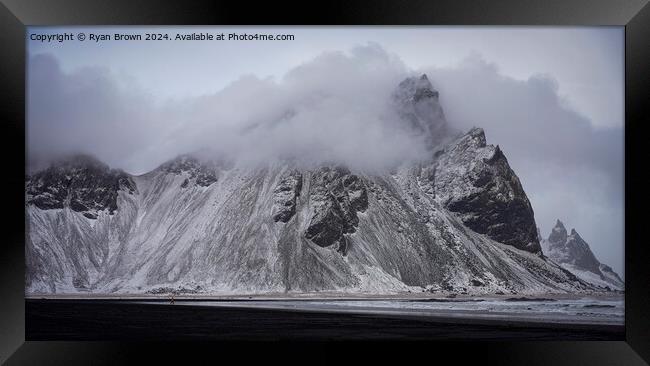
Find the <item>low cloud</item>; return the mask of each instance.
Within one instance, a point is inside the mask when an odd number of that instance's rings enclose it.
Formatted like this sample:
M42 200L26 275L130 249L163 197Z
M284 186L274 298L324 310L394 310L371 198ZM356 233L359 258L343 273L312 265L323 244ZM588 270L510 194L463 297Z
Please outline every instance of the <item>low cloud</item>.
M386 52L376 44L353 49L350 53L336 52L324 53L316 58L289 71L282 80L261 79L253 75L243 76L217 93L197 98L169 100L162 103L147 96L146 92L113 77L107 69L83 69L70 74L62 73L55 59L47 55L34 56L30 65L29 149L36 156L57 154L73 150L88 151L112 165L137 173L149 170L164 161L182 153L206 149L220 155L230 155L242 160L257 161L271 157L299 157L305 161L341 161L353 166L376 167L416 158L424 153L424 147L398 125L398 119L389 102L391 92L407 74L406 68L397 57Z

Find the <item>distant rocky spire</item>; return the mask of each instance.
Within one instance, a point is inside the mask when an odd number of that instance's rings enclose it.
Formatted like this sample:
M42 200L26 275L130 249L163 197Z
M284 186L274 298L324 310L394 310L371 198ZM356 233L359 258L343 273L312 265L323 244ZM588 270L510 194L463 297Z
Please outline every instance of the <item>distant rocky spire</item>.
M558 219L555 226L552 230L548 240L550 248L555 254L553 259L560 263L566 263L577 266L578 268L592 272L602 277L602 274L599 268L600 264L585 241L580 236L576 230L572 228L568 236L565 225Z
M555 226L552 230L548 238L549 242L554 243L565 243L567 238L567 232L565 227L563 223L558 219Z

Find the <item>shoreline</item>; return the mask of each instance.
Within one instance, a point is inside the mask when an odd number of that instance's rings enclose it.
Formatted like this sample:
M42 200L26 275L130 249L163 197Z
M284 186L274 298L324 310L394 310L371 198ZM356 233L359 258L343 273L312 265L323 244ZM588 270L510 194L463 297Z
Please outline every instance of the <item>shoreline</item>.
M435 297L412 296L336 297L234 297L216 297L212 296L196 297L181 296L172 298L168 296L98 297L86 297L64 296L41 298L25 298L27 304L109 305L118 306L125 304L148 306L198 308L217 310L227 308L255 311L260 310L283 312L295 312L345 314L357 314L375 316L392 316L429 319L440 318L459 320L469 319L493 322L507 322L515 321L534 324L597 325L624 326L624 296L610 294L606 296L557 296L545 295L545 297L504 295L497 297L491 296Z
M321 292L319 293L298 293L294 294L278 293L254 294L226 294L222 295L204 294L173 294L173 298L178 301L243 301L247 300L254 301L353 301L364 300L368 301L377 300L442 300L457 301L483 299L506 300L511 299L535 301L545 300L550 301L585 298L596 299L625 299L625 293L615 292L610 293L538 294L479 294L475 295L459 294L404 293L394 294L341 293L333 292L329 293ZM25 294L25 300L64 300L68 299L75 300L128 300L151 301L162 300L169 301L172 295L170 292L165 294L39 294Z

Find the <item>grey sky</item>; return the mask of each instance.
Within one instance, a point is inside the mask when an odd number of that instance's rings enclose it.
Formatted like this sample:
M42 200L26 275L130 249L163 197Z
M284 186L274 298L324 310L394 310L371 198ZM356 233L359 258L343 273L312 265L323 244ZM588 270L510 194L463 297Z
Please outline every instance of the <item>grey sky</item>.
M185 152L198 145L214 144L231 151L237 143L242 150L264 153L279 146L268 139L307 150L342 138L338 132L345 128L351 133L340 144L342 154L357 155L359 146L371 142L384 148L365 149L369 159L405 158L412 153L392 131L386 140L386 129L371 127L358 121L383 120L383 91L406 74L426 72L441 95L441 102L451 124L464 129L477 125L485 128L488 142L501 145L533 204L537 221L545 237L558 217L588 240L598 258L623 275L623 27L575 28L464 27L240 28L232 29L190 28L194 31L295 34L295 41L233 41L87 42L42 43L28 40L28 147L30 152L54 152L67 148L89 150L107 163L137 174L148 170L176 154ZM245 142L235 137L237 128L271 118L281 119L287 108L297 108L304 121ZM27 33L90 32L188 32L188 28L30 28ZM317 92L328 92L327 104L297 99ZM304 145L291 136L298 127L298 132ZM311 132L320 128L317 139Z

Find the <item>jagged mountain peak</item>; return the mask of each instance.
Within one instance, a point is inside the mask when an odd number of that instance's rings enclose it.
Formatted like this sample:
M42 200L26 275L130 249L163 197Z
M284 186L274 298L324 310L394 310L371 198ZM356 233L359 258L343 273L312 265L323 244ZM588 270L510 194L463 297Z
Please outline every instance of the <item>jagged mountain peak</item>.
M438 91L434 89L431 83L427 77L426 74L422 74L415 84L415 93L413 97L415 101L419 101L420 99L427 98L432 98L438 100L439 95Z
M465 135L460 138L458 143L454 146L460 147L466 149L478 149L487 147L487 142L484 130L478 127L472 127ZM495 150L496 152L497 148L500 152L500 148L496 145Z
M607 287L617 289L622 289L624 285L619 276L609 267L599 262L588 244L573 227L568 235L564 223L558 219L547 240L543 240L542 244L544 252L550 259L560 264L586 281L602 287Z
M558 219L549 236L548 239L551 243L565 243L567 239L567 231L563 223Z
M424 74L419 77L408 77L398 84L392 95L393 103L400 117L405 123L406 128L410 130L415 136L419 136L424 138L428 147L432 149L448 137L449 132L443 110L439 102L439 93L433 87L427 76Z
M398 86L396 93L401 94L400 96L412 101L417 102L423 99L433 98L437 101L439 96L438 91L433 88L432 84L426 75L427 74L423 74L419 77L414 76L412 77L408 77L401 82Z
M443 153L436 158L434 180L436 199L458 215L468 227L497 241L534 253L541 253L533 209L518 178L509 165L505 156L497 146L487 145L484 130L480 128L473 128L445 148Z

